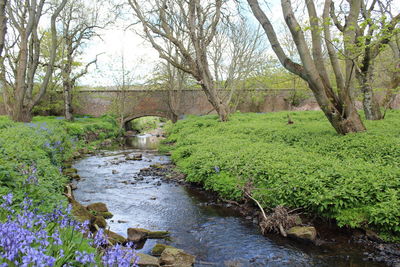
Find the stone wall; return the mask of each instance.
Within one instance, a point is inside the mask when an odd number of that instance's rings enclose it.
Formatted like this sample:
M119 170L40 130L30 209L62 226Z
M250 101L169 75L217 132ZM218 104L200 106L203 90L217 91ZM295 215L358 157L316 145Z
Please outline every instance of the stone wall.
M74 95L75 100L74 113L79 114L98 116L109 113L119 113L123 110L124 116L127 121L140 117L149 115L165 117L171 119L189 114L200 115L215 113L204 92L200 90L167 91L163 90L132 90L123 92L116 90L108 90L96 91L82 90ZM286 110L318 110L319 108L311 92L288 90L244 90L234 96L232 110L238 110L242 112L270 112ZM394 108L400 108L400 95L397 95L391 106ZM0 104L0 114L5 114L4 107ZM361 103L357 103L358 108L362 108Z

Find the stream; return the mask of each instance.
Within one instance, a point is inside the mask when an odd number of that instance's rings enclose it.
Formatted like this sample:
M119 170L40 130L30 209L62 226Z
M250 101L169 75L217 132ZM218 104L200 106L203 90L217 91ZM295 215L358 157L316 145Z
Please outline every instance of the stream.
M357 267L366 266L385 266L380 264L361 260L364 254L361 250L350 245L332 247L304 244L274 235L268 238L261 235L256 225L242 217L233 209L210 204L206 195L197 189L179 185L174 182L166 182L157 177L145 176L138 176L140 169L146 168L153 164L169 162L169 158L158 154L156 149L158 140L155 136L145 135L131 138L127 140L127 148L113 151L106 151L86 157L75 162L74 166L81 178L74 193L76 200L85 205L96 202L105 202L114 218L107 220L110 230L126 237L128 227L143 228L151 230L166 230L171 232L172 241L148 239L140 252L149 254L153 246L157 243L164 243L184 250L196 256L196 266L229 266L233 267L264 266L349 266ZM126 154L140 153L144 156L141 161L125 160Z

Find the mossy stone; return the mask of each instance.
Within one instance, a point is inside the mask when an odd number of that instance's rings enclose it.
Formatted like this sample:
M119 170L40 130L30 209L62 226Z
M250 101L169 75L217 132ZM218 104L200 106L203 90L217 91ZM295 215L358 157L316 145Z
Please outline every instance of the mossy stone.
M152 255L155 256L160 256L165 249L168 248L174 248L174 247L163 244L157 243L153 248L151 252Z

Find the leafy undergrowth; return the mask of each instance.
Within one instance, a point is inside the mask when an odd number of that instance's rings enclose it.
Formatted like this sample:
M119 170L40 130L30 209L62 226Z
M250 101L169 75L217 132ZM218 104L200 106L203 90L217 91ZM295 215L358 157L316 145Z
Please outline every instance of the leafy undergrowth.
M124 248L117 247L99 254L99 250L89 245L95 241L83 237L82 231L87 232L85 226L72 220L66 207L68 201L62 196L64 185L69 181L62 173L62 165L64 161L70 159L75 151L84 147L96 145L107 138L112 138L118 136L118 126L112 117L105 116L100 118L77 118L75 122L68 122L56 117L35 117L32 123L15 123L4 117L0 117L0 249L0 266L65 266L124 266L132 266Z
M266 207L273 208L279 205L294 208L302 208L306 211L336 220L339 226L371 228L380 232L382 236L389 240L400 240L400 111L389 111L384 121L365 121L368 131L363 133L351 134L344 136L337 135L321 112L307 111L305 112L284 112L264 114L249 113L245 114L237 113L232 115L229 122L219 123L216 116L191 117L167 127L168 137L165 143L174 145L162 148L172 150L172 158L180 170L186 174L188 181L202 183L206 189L214 190L224 198L241 199L245 188L251 188L253 197L259 200ZM288 114L295 124L287 124Z
M4 116L0 118L0 195L5 195L12 190L15 202L22 202L24 198L28 196L41 208L53 209L53 203L57 202L62 198L63 186L67 181L61 172L62 162L72 157L73 152L78 149L88 145L92 146L101 142L106 138L116 137L118 133L118 128L114 120L110 117L96 118L79 118L74 122L67 122L59 118L53 117L35 117L31 123L14 123ZM97 137L91 144L87 143L86 137L93 134Z

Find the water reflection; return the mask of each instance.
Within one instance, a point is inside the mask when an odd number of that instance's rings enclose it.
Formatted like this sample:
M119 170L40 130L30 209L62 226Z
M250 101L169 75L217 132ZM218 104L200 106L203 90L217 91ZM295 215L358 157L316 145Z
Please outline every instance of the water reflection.
M126 145L129 147L137 149L150 150L157 150L159 145L160 139L160 137L148 134L142 134L144 135L139 135L126 138Z

